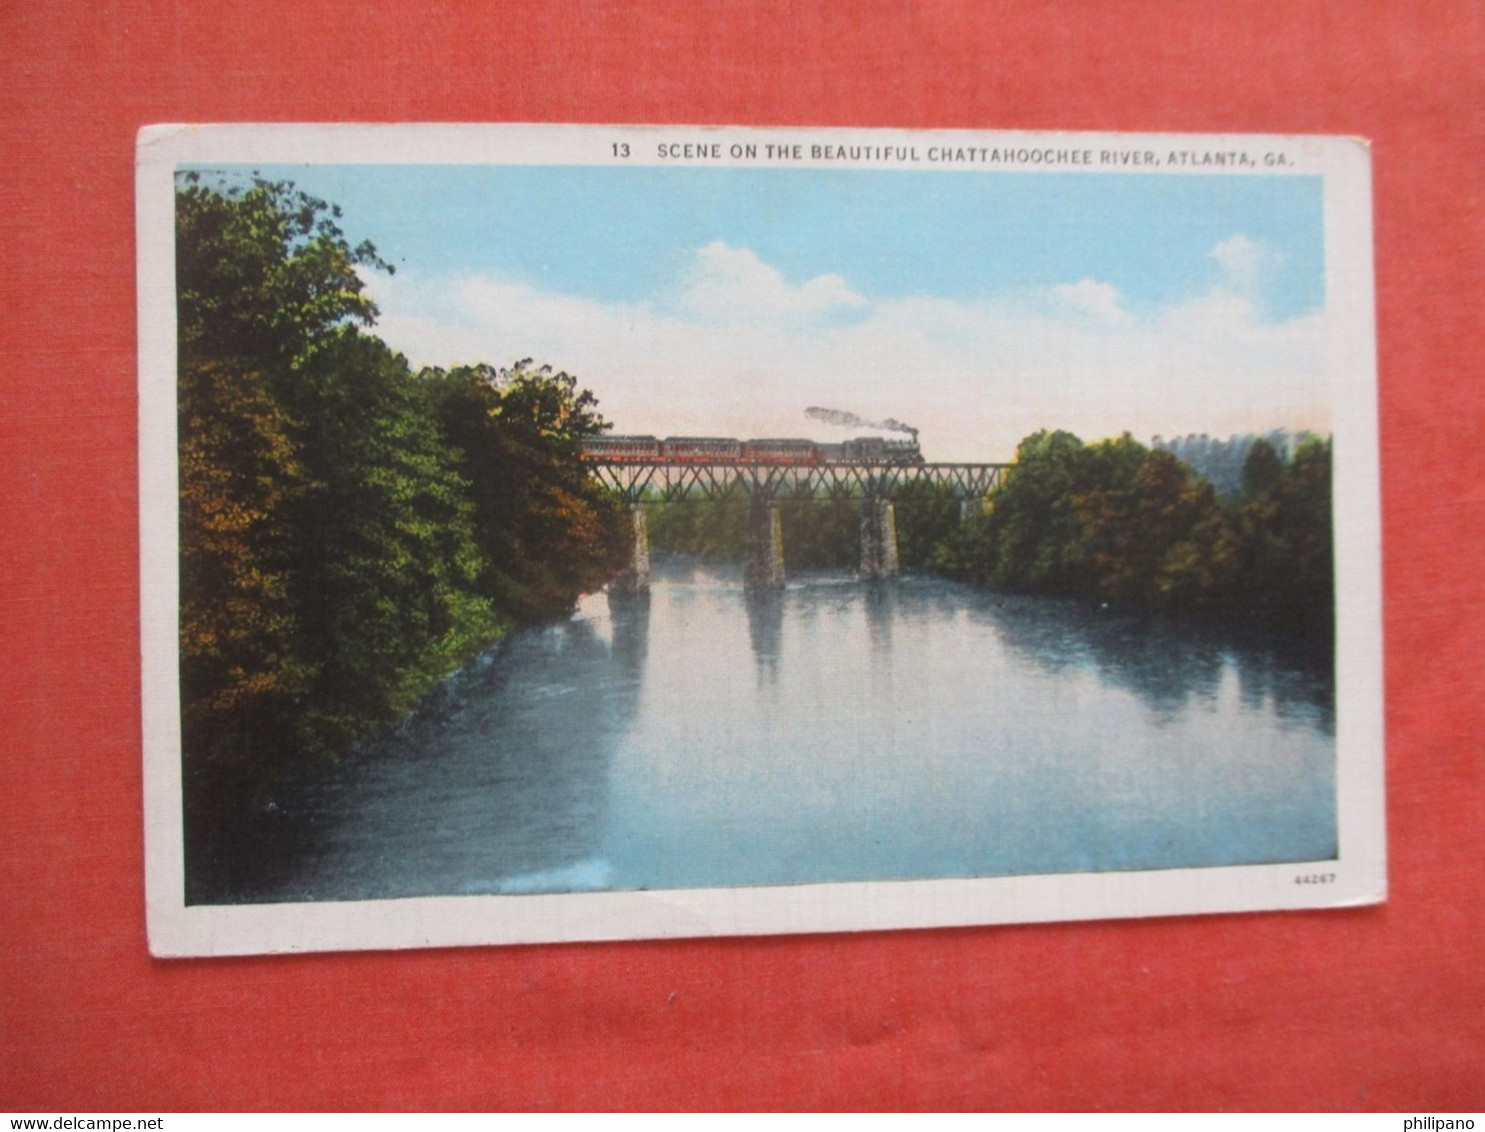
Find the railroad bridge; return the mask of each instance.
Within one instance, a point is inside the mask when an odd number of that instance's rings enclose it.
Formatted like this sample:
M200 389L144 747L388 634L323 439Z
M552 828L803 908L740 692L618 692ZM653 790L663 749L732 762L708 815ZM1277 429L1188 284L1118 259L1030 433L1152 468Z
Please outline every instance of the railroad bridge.
M753 452L727 457L711 455L677 457L609 451L585 451L584 460L595 479L627 500L632 510L635 540L632 564L613 584L622 589L647 589L650 571L648 528L644 507L647 503L714 499L741 489L749 496L745 585L754 589L780 588L785 582L785 558L779 504L785 498L859 499L861 508L861 576L878 579L898 573L899 565L893 491L909 483L924 482L945 486L960 503L961 520L979 511L986 496L999 485L1008 464L899 462L848 457L844 458L837 452L829 462Z

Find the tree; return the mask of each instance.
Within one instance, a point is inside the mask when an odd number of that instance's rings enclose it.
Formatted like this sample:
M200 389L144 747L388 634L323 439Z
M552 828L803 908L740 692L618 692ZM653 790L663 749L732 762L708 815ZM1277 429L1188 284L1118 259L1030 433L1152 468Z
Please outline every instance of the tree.
M583 467L580 457L581 440L607 429L590 391L578 387L576 377L524 360L505 370L482 366L424 370L420 376L464 479L472 486L474 532L483 560L478 588L501 610L521 619L545 617L568 607L576 594L596 589L627 563L633 534L623 502L600 488Z
M315 667L315 677L302 740L306 747L333 752L369 729L399 719L423 691L501 631L494 603L476 591L481 562L474 538L472 501L439 429L424 388L412 379L406 361L375 338L347 325L315 344L302 360L286 397L300 425L296 431L304 482L281 516L292 542L290 585L303 653Z
M861 558L861 500L856 496L814 496L786 497L780 501L779 508L786 559L790 568L855 568Z
M1238 574L1237 591L1246 608L1263 621L1287 626L1319 640L1330 640L1334 617L1334 566L1333 562L1331 442L1312 438L1303 441L1286 464L1262 441L1255 444L1244 470L1245 492L1236 509Z
M948 486L919 480L901 484L893 493L900 562L908 570L923 570L929 568L936 548L957 529L960 523L960 504Z
M1084 447L1080 439L1069 432L1041 430L1024 439L1018 447L1015 464L1006 474L1004 484L991 499L984 533L990 560L976 573L990 585L1013 590L1058 594L1078 593L1081 564L1075 554L1079 525L1075 502L1082 479Z
M1083 490L1075 497L1080 529L1069 557L1079 562L1085 592L1110 603L1141 608L1189 608L1204 604L1221 584L1220 545L1225 529L1222 511L1210 482L1199 479L1169 451L1147 449L1127 434L1089 447L1082 471Z
M188 750L240 762L254 751L282 749L288 741L282 726L294 702L306 692L311 673L299 649L289 585L288 533L279 521L286 503L302 488L302 473L290 433L291 423L262 372L223 362L199 362L181 374L179 407L180 547L180 654L183 724Z
M357 269L383 266L371 244L350 245L338 225L339 211L284 184L260 181L209 185L189 174L177 186L178 377L180 500L180 649L188 875L195 891L217 891L202 875L233 867L234 846L283 777L401 718L425 691L516 620L560 614L580 593L597 588L626 563L632 531L621 504L594 485L580 459L580 440L605 428L593 397L569 375L523 362L500 372L485 366L418 374L369 330L375 316Z
M198 173L183 175L176 195L176 259L179 351L183 370L202 360L252 359L275 377L283 377L310 344L345 322L371 325L377 313L355 268L366 265L391 271L368 241L352 247L337 224L341 211L282 182L206 185Z
M181 670L184 740L194 768L206 773L208 764L278 763L294 744L296 713L314 679L314 661L305 654L297 620L292 558L296 533L285 517L306 489L301 421L289 398L310 349L347 323L369 322L375 314L355 267L378 262L371 246L350 247L327 206L278 182L209 186L191 173L182 178L175 197L178 342L178 410L181 510Z
M404 711L419 691L499 630L492 606L472 590L478 566L467 497L425 398L403 360L362 329L376 316L356 269L382 265L370 243L351 247L337 224L339 211L282 183L216 184L188 174L177 190L178 388L181 500L181 654L184 742L190 772L202 778L267 780L304 755L331 752Z
M709 560L740 560L745 554L750 503L747 490L735 483L708 499L692 498L655 503L649 507L649 531L652 547L659 551L689 555Z
M1254 498L1263 495L1272 495L1283 475L1283 461L1274 446L1267 439L1259 438L1252 443L1243 464L1241 479L1243 497Z
M936 545L930 560L936 569L983 585L1028 593L1078 597L1135 609L1195 610L1215 608L1229 592L1237 561L1232 524L1210 483L1197 476L1168 450L1147 448L1127 434L1088 445L1066 432L1037 432L1019 445L1017 461L981 516L972 516Z

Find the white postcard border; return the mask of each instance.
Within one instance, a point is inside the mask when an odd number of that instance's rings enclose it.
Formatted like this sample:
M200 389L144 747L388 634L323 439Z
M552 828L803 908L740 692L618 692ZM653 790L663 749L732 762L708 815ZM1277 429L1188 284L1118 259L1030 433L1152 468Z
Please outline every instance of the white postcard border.
M139 133L137 156L141 595L146 889L150 948L159 957L756 934L787 934L1351 906L1381 902L1386 891L1380 528L1370 158L1365 142L1346 138L616 126L479 125L272 125L150 126ZM178 521L175 388L174 169L209 163L630 165L892 168L907 165L891 153L858 162L811 156L814 145L914 150L913 168L1188 175L1321 176L1323 180L1328 363L1333 384L1337 629L1338 861L1219 868L669 891L419 898L291 904L185 906L178 668ZM1067 155L1174 150L1248 155L1248 163L1168 168L1083 163ZM937 148L1009 151L1008 162L932 163L925 155ZM801 146L799 159L765 162L732 155L737 146ZM663 159L656 152L672 144L709 147ZM1331 885L1301 884L1299 876L1334 872Z

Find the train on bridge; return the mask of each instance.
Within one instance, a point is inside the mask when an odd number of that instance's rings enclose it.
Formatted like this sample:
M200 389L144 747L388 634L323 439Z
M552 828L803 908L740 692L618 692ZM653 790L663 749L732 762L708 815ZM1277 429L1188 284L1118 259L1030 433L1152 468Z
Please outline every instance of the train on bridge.
M746 464L797 466L849 465L902 466L922 465L924 460L916 437L901 439L867 436L836 443L823 443L806 439L740 439L707 437L668 437L612 435L584 438L580 455L589 462L609 464Z

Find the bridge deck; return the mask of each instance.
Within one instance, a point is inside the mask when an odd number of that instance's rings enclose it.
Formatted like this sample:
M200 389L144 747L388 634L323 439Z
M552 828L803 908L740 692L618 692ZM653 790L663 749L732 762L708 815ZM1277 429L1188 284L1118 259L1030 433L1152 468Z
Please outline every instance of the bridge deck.
M831 463L827 464L774 463L752 460L661 461L620 457L584 460L594 476L604 485L637 503L650 496L669 501L685 498L711 498L740 487L750 495L761 494L771 498L824 494L828 496L870 495L881 496L902 485L921 481L948 487L957 499L984 497L997 487L1008 464L974 463L870 464Z

